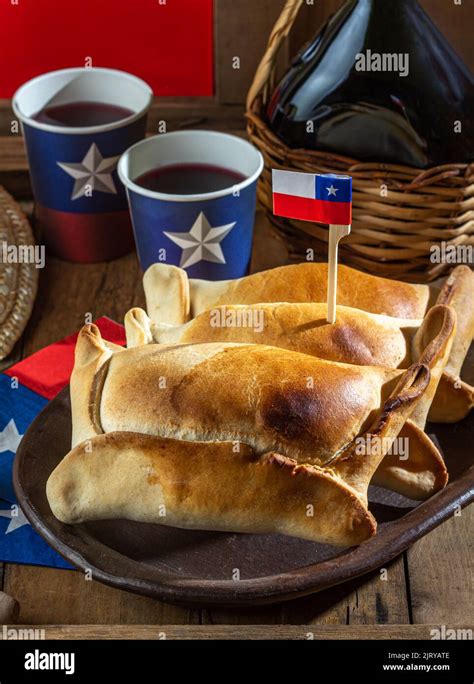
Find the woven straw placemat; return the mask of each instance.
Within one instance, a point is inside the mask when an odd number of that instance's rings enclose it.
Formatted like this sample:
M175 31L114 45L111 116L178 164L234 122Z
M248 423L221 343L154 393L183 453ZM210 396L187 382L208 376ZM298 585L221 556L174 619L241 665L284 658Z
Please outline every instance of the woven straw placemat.
M23 331L30 316L37 291L38 275L38 270L31 259L26 262L24 253L16 249L21 246L34 246L34 240L31 228L27 219L18 205L4 188L0 186L0 361L10 353Z

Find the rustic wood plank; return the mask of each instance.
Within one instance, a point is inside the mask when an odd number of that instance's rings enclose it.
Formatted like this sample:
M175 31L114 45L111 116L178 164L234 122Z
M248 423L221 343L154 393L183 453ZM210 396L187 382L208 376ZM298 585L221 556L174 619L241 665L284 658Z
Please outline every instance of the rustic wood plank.
M380 569L358 587L349 598L348 607L348 623L352 625L377 624L402 624L409 623L410 619L405 572L403 557L401 556L385 567Z
M53 625L45 627L45 638L50 640L69 639L85 640L90 639L149 639L154 640L165 639L222 639L229 640L242 639L259 640L263 639L280 640L284 639L301 640L338 640L342 639L365 640L398 640L402 639L415 640L430 640L432 629L437 629L439 625L371 625L349 626L321 625L316 627L277 625L236 627L231 625L225 626L214 626L178 625L164 624L160 626L140 625L128 626L117 624L108 626L94 625L69 626L65 625ZM15 627L29 629L31 625L22 624ZM462 629L469 629L468 625L457 625ZM0 630L0 641L3 634Z
M474 523L474 505L462 510L461 515L455 516L416 543L407 553L413 618L413 623L431 623L442 624L467 622L472 624L474 616L472 599L474 574L474 545L472 532Z
M81 572L9 564L5 571L5 591L20 602L20 620L25 624L73 624L77 623L104 624L159 624L163 623L178 624L199 623L198 611L174 606L112 588L98 582L87 580Z
M409 622L409 616L403 560L400 556L387 566L387 580L383 580L380 572L369 575L305 598L283 604L283 623L288 624L306 624L310 625L337 624L361 625L368 624L401 624Z
M105 264L73 264L48 256L46 262L46 267L40 277L40 286L37 300L27 329L24 353L28 355L41 348L78 330L84 323L86 314L90 313L93 319L105 315L122 322L125 311L134 306L142 306L144 302L140 272L136 254L132 253L122 258Z
M8 356L0 360L0 373L4 372L7 368L21 360L23 352L23 341L24 339L23 334L16 343L14 347Z
M28 172L28 165L23 138L18 135L5 135L0 138L0 169L2 173L9 174L12 172Z
M474 5L470 2L462 2L462 4L458 4L453 1L447 3L442 0L420 0L421 4L454 48L459 55L465 62L471 70L474 70L474 54L472 36L472 27L474 23Z
M280 605L273 605L254 608L240 609L227 609L223 608L201 609L201 625L239 625L243 626L252 625L280 625L283 621L283 607Z
M227 103L223 104L212 98L178 98L180 99L155 98L148 116L147 129L149 133L165 132L161 129L161 122L165 122L167 131L193 127L206 128L228 132L234 128L240 128L245 126L243 101L233 104Z
M2 186L18 201L32 196L32 190L29 175L26 171L12 172L5 173L0 169L0 185Z
M347 625L348 598L354 590L354 583L351 582L344 585L340 585L324 591L286 603L282 606L283 610L282 623L289 625L336 625Z
M237 3L233 0L215 0L215 57L216 95L219 103L244 103L249 88L260 60L264 53L271 30L284 4L284 0L259 0L258 8L254 0L241 0ZM282 75L288 63L288 46L283 44L277 63L277 74ZM237 69L235 60L239 60Z
M386 581L380 572L337 586L325 591L276 606L255 609L229 610L219 608L203 611L203 624L266 624L278 622L285 624L327 625L409 624L409 614L403 558L401 556L386 567Z
M266 214L261 210L257 210L256 214L252 257L250 271L251 273L268 269L285 264L288 260L288 253L285 245L277 235L272 231Z

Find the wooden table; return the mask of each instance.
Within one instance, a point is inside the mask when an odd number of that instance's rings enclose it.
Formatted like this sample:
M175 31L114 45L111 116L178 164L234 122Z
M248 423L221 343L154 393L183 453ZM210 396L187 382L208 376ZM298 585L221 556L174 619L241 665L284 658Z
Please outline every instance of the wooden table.
M80 572L11 564L0 564L0 587L21 603L20 622L30 625L72 625L67 628L52 627L45 633L52 638L89 636L156 637L166 628L131 628L111 629L106 625L166 625L171 636L231 637L237 635L258 638L262 636L304 638L309 631L319 638L398 638L429 638L430 626L472 625L472 529L474 506L440 526L379 572L321 593L281 605L242 610L210 609L197 610L170 605L114 589L85 578ZM106 315L120 322L129 307L144 304L140 272L135 253L113 262L90 265L71 264L49 257L40 277L39 292L32 317L23 338L9 359L11 363L79 329L90 312L94 319ZM24 197L26 209L31 207L27 200L26 164L20 140L0 138L0 182ZM281 245L271 235L263 217L258 215L253 263L254 271L284 262L285 254ZM280 625L269 631L262 625ZM232 627L246 624L246 629ZM73 625L91 625L80 628Z

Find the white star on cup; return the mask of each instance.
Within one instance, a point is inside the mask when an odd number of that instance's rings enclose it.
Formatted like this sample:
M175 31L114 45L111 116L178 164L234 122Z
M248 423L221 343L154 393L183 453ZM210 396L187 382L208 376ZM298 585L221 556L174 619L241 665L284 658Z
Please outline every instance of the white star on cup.
M225 225L212 228L204 213L202 211L197 218L189 232L163 232L166 236L183 250L180 262L180 267L185 268L189 267L203 260L215 263L225 264L226 262L220 243L229 233L235 225L235 221Z
M111 174L115 169L120 155L107 158L103 157L97 145L93 143L80 163L56 162L62 170L75 179L71 200L75 200L85 195L88 188L92 192L96 191L113 194L118 194Z
M328 196L332 195L336 196L336 194L338 190L338 188L335 188L331 183L331 186L326 188L328 192Z

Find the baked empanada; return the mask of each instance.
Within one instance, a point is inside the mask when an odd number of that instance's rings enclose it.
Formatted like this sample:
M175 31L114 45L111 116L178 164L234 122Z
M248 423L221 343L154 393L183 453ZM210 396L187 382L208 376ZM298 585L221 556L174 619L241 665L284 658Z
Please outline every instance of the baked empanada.
M367 508L367 487L396 438L406 426L420 436L416 423L408 419L421 409L431 382L431 374L449 353L454 329L451 308L439 307L436 331L419 361L404 371L334 363L269 346L241 344L146 345L118 352L104 343L96 326L85 326L79 334L71 383L73 448L48 479L47 494L53 513L65 523L120 517L183 527L251 532L279 532L327 543L345 545L360 543L374 535L377 524ZM432 493L446 484L448 474L438 453L437 470L429 488ZM408 459L414 480L425 477L415 460ZM407 490L414 484L407 475ZM393 477L393 465L387 471Z
M154 322L179 325L209 308L225 304L255 304L265 302L327 302L327 263L305 263L283 266L257 273L236 280L211 281L188 278L186 271L177 267L157 262L148 268L143 278L148 314ZM338 287L337 296L338 304L392 317L421 319L430 305L434 304L437 296L428 285L415 285L373 276L341 264L338 267Z
M411 361L411 348L413 348L413 361L418 361L424 353L424 360L431 369L431 377L429 387L418 405L410 423L405 426L403 436L409 437L412 445L409 464L402 463L399 458L388 455L375 477L375 482L394 489L415 499L422 499L432 494L438 470L439 454L428 439L417 434L423 429L443 369L447 361L455 333L455 312L449 307L440 305L430 309L421 325L409 329L413 338L408 346L405 337L408 333L404 328L405 321L346 309L342 313L335 325L328 325L325 320L315 327L310 315L315 313L314 309L326 305L314 305L285 304L281 305L266 305L267 321L261 332L253 334L246 328L233 327L230 340L255 343L259 338L262 342L327 358L331 350L330 360L339 361L362 362L361 355L371 353L371 360L379 362L385 359L387 368L393 368L400 358ZM228 342L227 329L220 326L209 330L209 314L202 314L180 328L155 326L141 309L132 309L125 318L125 323L129 347L155 342L186 343L208 341ZM346 345L342 345L338 327L351 325L358 325L359 341L355 340L353 335L342 337ZM298 334L291 334L295 329L302 330L303 337L297 344ZM318 345L322 345L327 353L318 355ZM297 325L291 329L290 322ZM295 311L299 315L295 322Z
M335 324L328 323L326 317L327 305L322 303L285 303L263 303L244 305L222 305L203 312L181 326L154 323L142 309L133 308L124 316L128 348L150 343L171 344L217 342L235 342L255 344L266 344L336 362L377 366L394 369L409 367L412 359L412 340L421 324L418 319L401 319L367 312L338 305Z
M278 345L291 349L294 342L308 347L307 353L314 353L319 348L321 357L353 363L386 365L391 357L394 368L408 364L409 354L400 363L400 354L407 339L413 339L413 327L418 327L426 312L435 302L453 307L458 316L457 331L447 366L431 409L430 419L442 422L455 422L465 417L474 404L474 389L458 377L474 334L474 275L467 266L458 266L440 287L409 284L368 275L341 264L338 279L338 302L343 320L336 323L331 332L324 329L318 333L293 335L289 341L284 329ZM209 281L188 279L186 272L174 266L155 264L148 269L143 280L147 304L147 312L163 340L174 336L171 330L165 331L165 325L174 326L182 325L195 317L200 317L200 338L202 334L203 313L224 306L228 308L237 305L257 305L269 303L322 303L326 302L327 264L307 263L280 267L232 281ZM278 316L286 328L301 317L309 324L309 311L302 308L293 312L289 307L278 310ZM249 331L229 330L211 331L210 336L222 335L229 339L241 340ZM197 334L199 324L183 329L183 336L193 337ZM275 324L273 332L269 332L273 345L277 332ZM317 320L322 320L323 308L316 312ZM362 312L383 315L366 317ZM383 340L391 347L385 353ZM351 313L345 307L352 307Z

